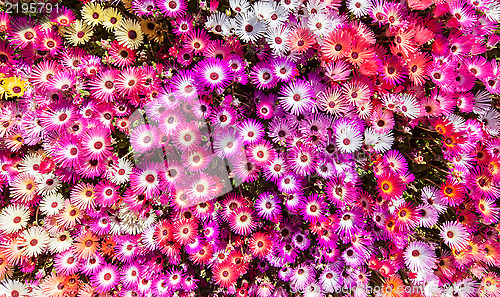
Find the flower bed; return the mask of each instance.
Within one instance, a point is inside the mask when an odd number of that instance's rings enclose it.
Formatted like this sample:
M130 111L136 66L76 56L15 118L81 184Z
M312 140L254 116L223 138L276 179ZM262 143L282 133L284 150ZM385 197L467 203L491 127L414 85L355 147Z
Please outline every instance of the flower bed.
M126 0L118 1L4 2L0 13L0 185L3 189L0 207L0 297L127 296L399 296L500 296L500 245L498 241L500 161L498 96L500 92L500 67L498 60L500 4L493 0L465 1L409 0L400 2L379 0L245 1Z

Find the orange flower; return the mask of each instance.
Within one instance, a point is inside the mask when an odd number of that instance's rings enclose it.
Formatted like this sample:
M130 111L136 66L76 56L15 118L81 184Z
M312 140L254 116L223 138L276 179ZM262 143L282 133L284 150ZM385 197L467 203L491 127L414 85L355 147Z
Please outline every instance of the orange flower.
M382 296L387 297L399 297L404 296L406 295L405 288L403 282L399 276L395 275L394 275L385 281L385 282L382 289Z
M86 232L77 237L75 241L74 248L75 246L75 251L79 258L83 259L87 259L90 257L95 255L97 251L99 238L91 232Z
M291 50L299 53L300 54L304 53L316 43L315 37L309 29L305 28L298 28L289 33L288 41L287 41L289 46Z
M53 274L44 279L40 286L43 295L49 297L61 297L65 296L68 291L68 287L65 282L66 278L65 276L59 276L55 274Z
M352 42L351 38L348 33L342 30L333 30L325 39L322 47L322 51L326 58L333 60L337 60L345 57L349 54L351 50Z

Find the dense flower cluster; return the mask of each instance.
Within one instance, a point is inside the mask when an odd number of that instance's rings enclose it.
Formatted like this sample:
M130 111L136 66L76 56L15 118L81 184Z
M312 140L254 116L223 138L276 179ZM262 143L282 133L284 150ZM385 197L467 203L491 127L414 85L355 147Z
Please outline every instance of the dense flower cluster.
M500 296L500 249L498 224L500 219L500 113L497 108L500 91L500 66L495 48L499 41L500 3L493 0L367 0L251 1L124 0L120 1L61 2L49 15L0 12L0 185L3 189L0 212L0 296L24 297L149 296L327 296L340 290L346 296Z

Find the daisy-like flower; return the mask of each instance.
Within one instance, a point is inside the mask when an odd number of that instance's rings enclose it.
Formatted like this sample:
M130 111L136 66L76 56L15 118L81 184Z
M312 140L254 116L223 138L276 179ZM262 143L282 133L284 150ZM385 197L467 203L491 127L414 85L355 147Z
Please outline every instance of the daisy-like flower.
M292 31L286 26L278 26L270 29L268 33L265 37L267 42L273 51L277 56L282 56L285 52L289 50L288 41L287 43L288 38L288 34Z
M336 123L335 128L336 133L335 136L335 142L338 148L344 153L351 153L359 149L363 142L362 137L363 139L363 132L360 127L356 125L352 122L345 120L340 120Z
M61 68L59 64L55 61L43 61L33 66L30 78L30 82L36 87L42 91L47 91L48 83Z
M328 36L324 38L322 48L323 53L327 58L335 61L345 57L349 54L352 44L352 39L346 31L340 29L338 30L333 30Z
M160 176L162 168L161 166L154 163L146 163L141 166L144 170L136 169L130 177L131 186L133 191L137 193L144 193L149 200L152 196L157 196L160 194L162 183Z
M215 283L223 288L228 288L234 285L237 279L238 279L238 275L236 269L233 264L227 261L226 261L214 266L213 271L213 276Z
M82 17L86 24L87 24L93 27L102 23L103 17L103 10L102 6L98 3L95 3L89 2L82 7L81 11Z
M395 150L390 150L384 154L383 160L390 170L398 174L405 174L408 170L408 165L405 158L404 157L399 151Z
M427 76L427 69L431 58L425 53L417 52L409 55L407 63L409 71L408 72L409 79L418 86L423 85L428 77Z
M50 17L52 22L56 23L60 26L68 26L75 21L76 17L72 10L68 9L65 7L60 7L60 9L58 10L53 11Z
M70 234L69 231L61 231L63 232L58 232L55 234L53 234L48 245L48 250L53 253L61 253L68 250L69 249L73 246L73 239Z
M305 289L305 288L313 279L315 275L315 273L314 268L310 266L307 264L300 264L299 266L294 269L292 275L291 273L290 279L291 283L298 289L300 290Z
M50 30L47 29L42 31L37 35L36 46L39 50L44 51L48 51L50 55L55 55L61 50L62 42L60 36Z
M297 80L285 85L281 88L280 95L280 103L285 109L290 111L293 115L298 115L305 112L311 108L314 103L313 98L315 94L311 86L308 82L301 80Z
M4 81L3 82L3 88L8 96L11 97L19 97L23 96L26 89L26 81L17 76L13 76L2 80Z
M449 179L441 187L440 192L440 196L441 200L447 205L452 206L456 206L462 203L465 197L465 189L463 185L459 183L454 179Z
M257 232L252 235L252 236L249 241L248 245L252 254L257 257L262 258L266 257L271 251L273 247L273 242L269 235L265 233L261 232Z
M152 16L155 12L156 8L155 1L153 0L147 0L143 1L132 1L132 9L137 15L142 16Z
M185 13L187 9L187 5L185 1L181 0L156 0L155 2L158 7L162 13L169 17L175 18L180 16Z
M281 209L280 204L278 198L274 193L270 192L266 192L261 194L260 193L255 203L255 208L259 216L267 220L276 221L281 217Z
M191 151L197 148L201 141L201 136L198 127L192 124L185 123L178 126L174 134L172 139L174 144L182 151L186 152Z
M393 128L395 123L394 122L393 113L389 111L379 110L378 111L374 111L371 116L370 121L372 125L374 131L380 134L386 134Z
M440 235L446 245L453 249L460 250L465 249L470 238L470 234L460 223L456 222L445 222L441 227Z
M199 148L191 152L186 153L182 155L182 163L185 168L193 172L199 172L205 170L208 166L212 159L208 152L202 148Z
M38 189L37 188L36 177L28 173L21 173L16 176L12 181L10 187L10 194L14 201L23 203L24 204L30 204L37 193Z
M111 138L109 130L102 128L95 128L89 130L83 135L81 139L82 147L82 153L84 157L88 157L99 161L105 159L111 154L112 150L111 142ZM70 151L71 154L71 148Z
M83 215L82 211L77 208L70 203L69 199L67 199L66 198L64 207L62 211L57 215L56 220L57 218L57 223L67 228L71 228L75 226L78 222L80 222L83 216Z
M279 81L288 82L298 75L298 70L295 64L290 60L286 58L278 58L273 61L274 76L275 75Z
M396 208L394 218L395 216L395 224L397 229L404 230L413 230L418 224L420 219L420 215L416 208L412 204L411 202L405 202Z
M120 67L124 67L132 65L134 63L136 58L135 51L119 43L116 40L110 43L109 54L112 59L111 58L111 63L116 66Z
M309 29L305 28L296 28L295 30L291 31L288 37L287 42L289 46L291 51L297 52L300 54L304 53L313 46L316 42L315 37Z
M347 7L351 13L355 15L357 17L361 17L367 15L369 10L371 10L372 5L371 1L365 0L349 0L347 4Z
M488 198L493 198L497 197L500 193L500 189L493 183L493 178L489 172L483 168L474 168L468 175L466 181L465 186L471 190Z
M114 85L118 94L123 96L130 95L136 95L143 91L145 86L146 78L144 72L140 68L134 67L128 67L123 69L118 76L115 81Z
M132 163L126 158L121 158L116 165L117 166L112 169L109 179L113 182L117 184L122 184L128 181L129 181L130 174L132 173L133 167Z
M382 59L382 65L379 72L383 81L393 86L399 84L405 80L408 73L406 66L404 66L403 62L398 56L394 56L384 56Z
M260 89L269 89L275 87L278 81L273 71L272 65L266 62L261 62L254 66L250 75L252 83L256 85Z
M252 144L257 142L261 140L265 134L264 127L261 122L258 121L254 119L245 119L239 124L238 129L240 134L243 139L244 144Z
M84 210L93 207L95 203L95 198L96 198L94 186L90 184L86 183L80 183L74 187L71 191L70 198L71 203L80 209Z
M211 176L203 173L196 178L193 178L191 183L187 191L189 195L194 201L194 203L198 203L202 201L206 201L211 199L216 196L217 192L216 184Z
M421 206L420 206L418 210L420 214L420 217L419 226L430 228L436 224L438 220L438 213L435 209L430 206L426 204L425 204Z
M195 54L199 54L203 52L209 43L210 42L210 38L206 31L202 29L195 29L188 33L186 43L189 47Z
M19 205L8 205L7 207L3 208L0 214L0 230L5 233L13 233L19 231L27 226L28 221L30 217L30 211L23 205L17 204Z
M253 212L252 208L246 207L239 207L232 212L229 218L229 223L231 230L237 234L245 236L250 234L257 226L256 218Z
M114 31L116 28L120 23L123 18L123 15L114 7L108 7L102 11L102 14L100 18L104 27L105 28L109 31Z
M65 27L65 31L64 31L66 39L68 40L70 44L76 46L87 43L93 35L93 31L91 27L82 21L81 20L77 20L73 23L69 25L71 26Z
M254 42L258 39L264 35L265 24L261 21L258 18L255 14L250 13L246 14L240 12L236 17L236 23L237 25L235 34L241 39L246 42Z
M28 257L35 257L43 253L46 249L50 239L48 232L42 227L35 226L30 228L23 231L20 235L22 239L20 246L24 248L23 254Z
M64 197L59 193L51 193L53 194L44 195L40 203L40 209L41 213L42 213L49 216L58 214L60 210L64 207Z
M144 36L140 25L137 21L130 19L122 19L116 27L114 31L116 38L118 42L132 49L137 49L142 43Z
M264 166L270 164L274 160L276 152L268 141L264 140L252 145L247 148L247 155L251 161L260 166Z
M174 229L173 234L174 239L181 244L188 244L193 242L197 236L197 225L193 220L189 220L183 219L174 223L173 228Z
M88 259L93 256L96 255L99 243L98 242L98 237L91 232L87 232L83 233L75 239L74 248L74 250L76 254L80 259L84 259L84 260Z
M316 194L309 195L303 202L302 213L305 220L313 224L324 221L327 207L324 199Z
M389 171L385 171L382 175L378 177L378 189L381 196L385 199L391 200L395 200L403 194L405 187L399 176Z
M97 99L110 102L116 97L115 86L115 80L117 79L119 72L116 70L108 70L100 73L89 82L89 86L93 96Z
M16 18L10 23L11 27L9 37L12 43L17 46L21 48L25 48L29 45L35 43L38 32L38 25L35 25L35 19L23 17Z
M110 264L102 265L102 268L91 277L91 281L97 292L102 293L106 293L110 291L118 284L119 280L119 276L116 267Z
M319 94L318 99L318 103L321 109L328 114L339 116L346 114L353 108L347 101L343 95L342 97L342 91L338 88L328 88Z
M399 103L398 109L402 114L410 119L415 119L419 117L420 113L420 106L418 101L415 97L415 96L408 94L403 94L400 99L400 105Z
M221 90L225 88L231 81L231 71L228 64L216 58L208 58L203 60L198 63L195 70L197 74L198 80L200 84L212 90L217 89Z
M328 64L326 68L326 74L331 80L336 81L342 81L347 79L351 73L351 68L349 64L348 64L343 60L338 60L338 61L331 63Z
M22 297L29 296L30 291L29 291L27 286L19 281L6 279L7 280L3 280L0 284L0 296L15 296Z
M477 209L482 215L482 222L484 222L484 224L491 224L496 223L499 221L500 213L500 209L497 205L494 199L490 198L481 198L477 203Z
M300 146L294 146L289 152L288 158L290 168L298 174L302 176L306 176L310 174L316 170L317 165L318 161L317 156L315 152L311 146L302 145Z
M142 153L145 153L152 150L158 146L158 130L154 127L150 125L145 124L141 124L133 129L130 133L130 142L135 151Z

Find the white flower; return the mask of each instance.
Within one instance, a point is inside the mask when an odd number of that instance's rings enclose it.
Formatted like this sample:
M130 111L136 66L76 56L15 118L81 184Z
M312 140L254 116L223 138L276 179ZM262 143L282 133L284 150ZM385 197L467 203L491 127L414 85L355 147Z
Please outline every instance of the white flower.
M404 257L406 266L413 272L424 270L429 270L433 268L436 260L435 255L434 249L429 245L423 242L416 241L409 244L404 253Z
M27 226L28 221L30 217L30 212L28 208L23 205L9 205L3 209L0 215L0 230L6 233L13 233L22 229Z

